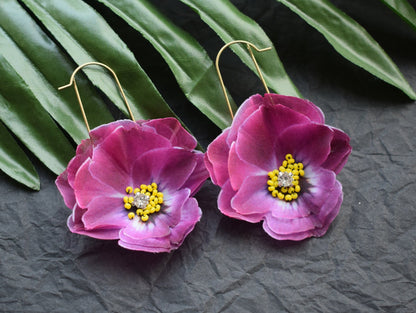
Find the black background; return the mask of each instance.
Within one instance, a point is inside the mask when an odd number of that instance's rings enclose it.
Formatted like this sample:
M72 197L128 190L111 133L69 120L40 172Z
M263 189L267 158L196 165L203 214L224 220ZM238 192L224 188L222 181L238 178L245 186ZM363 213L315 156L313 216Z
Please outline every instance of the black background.
M30 192L0 172L0 312L319 312L416 312L416 209L416 105L398 90L377 79L339 56L320 34L275 0L232 1L243 12L256 20L264 29L275 45L285 67L304 97L321 107L329 124L342 129L350 135L353 151L346 166L337 178L343 183L344 200L339 214L324 237L295 242L279 242L265 234L260 224L251 224L222 216L215 205L219 188L207 181L197 196L204 216L179 249L169 254L152 254L121 249L115 241L101 241L70 233L66 226L66 218L70 214L54 184L55 176L33 158L41 179L41 192ZM332 1L363 25L394 60L412 86L416 90L416 32L379 1L346 1ZM112 21L112 25L133 51L167 101L184 120L205 147L221 132L191 106L180 91L166 64L146 41L95 1L88 1L101 13ZM151 1L176 23L196 37L213 59L223 44L192 10L178 1ZM226 52L221 61L225 82L238 104L253 93L264 93L260 81L231 52Z

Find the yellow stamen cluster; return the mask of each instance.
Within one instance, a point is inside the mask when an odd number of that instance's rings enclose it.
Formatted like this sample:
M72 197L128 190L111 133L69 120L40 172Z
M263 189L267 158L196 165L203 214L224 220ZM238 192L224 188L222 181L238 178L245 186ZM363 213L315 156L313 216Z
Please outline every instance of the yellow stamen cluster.
M287 154L279 169L276 169L268 173L269 180L267 181L268 189L272 196L281 200L290 201L294 200L298 198L298 194L301 190L299 182L300 177L304 176L303 164L300 162L297 163L291 154Z
M137 215L144 223L149 219L149 215L160 211L161 207L163 203L163 193L158 191L158 186L154 182L149 185L142 184L139 188L134 188L130 186L126 187L126 192L128 195L123 198L125 210L131 210L132 208L136 208L135 212L130 211L128 214L128 219L133 219Z

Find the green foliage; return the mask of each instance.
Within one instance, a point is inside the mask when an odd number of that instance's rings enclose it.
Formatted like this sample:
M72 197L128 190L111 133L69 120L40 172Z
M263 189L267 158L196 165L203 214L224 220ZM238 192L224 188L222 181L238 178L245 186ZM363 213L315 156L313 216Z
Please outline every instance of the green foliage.
M68 83L72 73L78 65L92 61L102 62L108 65L117 73L136 119L146 119L170 116L176 116L122 39L120 31L112 28L112 19L121 18L131 27L130 32L147 40L161 56L171 71L183 93L196 108L221 129L227 127L231 121L212 60L202 46L190 35L161 13L159 9L145 0L101 0L90 5L84 0L1 0L0 21L0 169L13 179L35 190L39 190L40 185L38 175L16 138L55 174L61 173L74 153L74 144L78 143L88 135L72 88L58 92L57 88ZM328 41L342 56L415 99L416 95L394 63L373 38L356 22L326 0L278 0L323 34ZM255 54L268 86L279 93L296 96L301 95L287 74L272 42L256 22L241 12L228 0L180 0L188 6L226 43L233 40L248 40L260 48L271 47L270 51ZM126 115L127 111L112 77L99 67L90 67L76 77L90 125L94 127L111 121L112 117L103 99L92 86L96 87ZM414 8L404 0L381 0L416 30L416 14ZM234 45L230 47L250 69L256 72L245 46ZM104 16L99 9L101 4L110 9Z

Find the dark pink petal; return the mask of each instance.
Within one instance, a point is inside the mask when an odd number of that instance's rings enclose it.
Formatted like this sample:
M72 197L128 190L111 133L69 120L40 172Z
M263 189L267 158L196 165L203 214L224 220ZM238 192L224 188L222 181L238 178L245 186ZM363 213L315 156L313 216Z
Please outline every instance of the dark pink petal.
M124 204L122 196L117 198L109 197L96 197L90 202L86 211L83 215L82 220L84 227L88 230L98 228L116 228L120 229L128 224L130 220L128 218L128 211L124 208Z
M277 163L276 157L276 149L279 149L280 154L290 153L276 146L277 137L284 132L287 127L298 124L305 125L311 121L305 116L281 105L275 105L273 106L263 106L249 117L242 125L238 134L236 150L241 159L265 170L270 170L276 167Z
M182 208L181 213L181 219L179 223L175 227L171 229L171 235L170 240L173 250L181 245L185 238L194 228L196 223L200 220L202 213L195 198L189 198L185 203Z
M262 124L261 120L251 121L247 121L252 123L249 130L242 129L241 126L236 143L235 149L241 160L263 170L269 170L275 168L276 162L272 138Z
M240 158L235 148L235 144L233 141L229 154L228 165L228 169L230 180L231 185L234 190L238 190L246 177L250 176L267 175L266 171L258 167L244 161Z
M88 158L80 167L76 176L74 184L74 191L77 203L82 208L87 208L91 200L97 197L116 196L116 197L120 194L106 184L104 184L93 177L89 170L89 166L91 161L92 160Z
M239 128L251 114L258 110L260 106L264 104L263 98L260 94L256 94L245 100L240 106L236 113L231 125L229 133L226 140L228 145L230 146L232 142L236 140Z
M308 100L295 97L275 94L264 94L265 103L274 104L279 104L285 106L306 116L313 122L321 124L325 123L324 115L321 109L317 106Z
M331 128L320 124L304 124L300 125L293 125L280 134L276 149L280 149L279 158L280 156L279 162L281 162L287 153L291 153L297 162L302 162L305 167L310 166L320 166L327 158L331 149L331 143L334 133Z
M97 147L94 151L94 155L89 165L89 170L91 175L98 181L102 184L104 184L121 193L125 193L125 188L132 185L132 179L130 173L127 173L124 166L120 166L106 150Z
M223 186L218 198L218 208L223 214L236 219L244 220L249 222L256 223L262 220L265 215L262 213L254 213L243 215L237 212L237 210L232 207L232 202L233 198L236 194L236 191L233 190L229 181L227 181Z
M350 139L348 135L342 131L333 127L330 128L335 132L333 138L331 142L331 151L326 160L322 165L322 167L332 170L337 174L341 171L347 161L348 157L351 152Z
M68 182L71 187L73 187L75 178L75 176L79 168L84 162L87 158L92 156L93 147L90 139L85 139L87 140L82 140L82 142L77 146L76 153L75 157L71 159L67 167L68 177Z
M153 128L156 133L166 138L171 142L172 146L182 147L186 149L192 150L196 147L197 143L196 139L184 129L180 123L177 119L172 117L167 117L169 118L154 119L147 121L143 121L142 125L146 130L146 127Z
M94 238L108 240L114 239L118 239L120 229L116 228L117 229L100 229L86 230L82 222L82 216L86 210L82 209L75 205L73 212L69 217L67 221L67 225L71 232L83 235L86 235Z
M67 176L68 172L66 168L66 170L58 176L55 182L55 183L63 198L65 203L68 208L72 208L75 204L76 203L75 196L74 192L72 188L69 184Z
M222 186L228 178L228 159L229 147L226 142L229 130L229 128L221 133L212 143L208 146L206 154L206 165L211 177L213 183L217 185Z
M140 129L136 123L137 127L133 127L128 130L120 127L113 131L101 144L99 148L105 150L112 161L115 164L126 173L130 174L134 163L143 153L153 149L159 148L170 147L170 142L165 138L156 134L150 133Z
M196 162L196 165L193 171L187 180L182 186L181 188L187 188L191 190L191 195L189 196L192 196L198 191L209 176L209 174L205 166L204 161L204 153L198 151L194 151L194 158Z
M126 130L130 130L132 128L138 128L140 127L138 123L131 120L118 120L107 124L101 125L97 127L90 131L90 137L95 147L99 145L111 134L116 130L119 128L122 128Z
M177 190L186 183L191 174L194 170L197 163L196 160L196 155L190 151L177 148L164 148L160 149L154 149L145 153L137 159L134 165L132 173L133 181L134 186L140 186L140 184L151 184L154 180L158 185L158 189L163 192L167 189L173 191ZM146 179L150 174L151 181L142 180Z

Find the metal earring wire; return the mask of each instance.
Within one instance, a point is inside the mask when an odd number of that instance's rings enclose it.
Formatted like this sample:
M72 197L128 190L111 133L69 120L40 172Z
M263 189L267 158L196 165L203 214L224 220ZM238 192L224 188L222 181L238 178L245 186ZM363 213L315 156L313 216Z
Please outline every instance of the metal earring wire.
M270 93L266 83L261 72L258 64L254 56L253 52L251 48L252 47L258 52L262 52L267 51L273 49L270 47L260 49L250 42L243 40L236 40L228 43L222 47L219 51L217 55L215 64L217 73L219 77L220 83L225 97L230 114L233 120L234 116L228 96L226 90L221 73L219 67L219 60L222 53L226 48L233 44L239 43L248 45L247 46L247 48L255 66L261 80L264 86L267 93Z
M129 104L123 90L118 78L116 74L110 67L105 64L98 62L88 62L81 65L75 69L70 78L70 80L69 84L59 87L58 90L62 90L63 89L72 86L70 85L74 85L74 89L78 100L83 117L88 132L90 132L90 128L88 122L84 109L79 92L76 82L75 77L76 73L81 69L87 66L92 65L98 65L103 67L107 69L113 75L122 97L125 103L128 110L130 116L133 121L135 121L135 119L132 112Z

